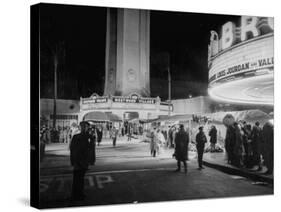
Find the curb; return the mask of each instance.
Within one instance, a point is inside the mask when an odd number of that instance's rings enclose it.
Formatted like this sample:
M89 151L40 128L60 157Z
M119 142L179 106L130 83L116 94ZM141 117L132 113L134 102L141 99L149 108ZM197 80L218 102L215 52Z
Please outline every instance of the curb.
M257 173L252 173L248 171L241 169L229 167L213 163L206 161L205 162L203 158L203 165L204 165L208 167L216 169L228 174L241 176L247 178L249 178L255 181L259 181L266 182L270 184L272 184L274 183L274 179L266 176L265 175L255 174Z

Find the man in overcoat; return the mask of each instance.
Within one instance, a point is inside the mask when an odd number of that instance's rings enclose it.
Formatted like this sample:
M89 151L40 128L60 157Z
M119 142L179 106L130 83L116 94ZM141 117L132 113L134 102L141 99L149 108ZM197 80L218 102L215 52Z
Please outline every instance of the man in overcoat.
M196 136L196 145L198 157L198 164L199 168L197 169L203 169L202 162L203 156L205 145L205 144L207 141L207 139L205 133L203 132L203 128L201 125L199 128L199 131Z
M154 128L151 132L150 148L151 155L154 157L156 157L157 149L157 143L156 132L156 128Z
M213 125L212 124L211 130L209 132L210 140L211 148L211 152L214 152L215 150L215 145L217 142L217 130L215 126Z
M90 152L91 148L90 148L92 140L92 136L88 133L89 127L89 123L84 121L80 123L81 131L80 133L73 136L72 141L70 147L70 156L71 164L73 167L73 173L72 194L72 200L82 200L85 198L84 191L84 178L86 171L87 171L90 160Z
M235 141L236 143L235 138L235 129L233 125L231 125L227 127L226 135L225 140L225 149L227 153L228 163L233 165L235 161L234 151Z
M103 134L102 126L99 126L97 129L97 138L98 146L99 146L102 140Z
M262 131L263 147L263 154L264 162L268 170L267 171L265 174L272 174L273 172L274 160L273 162L274 156L274 127L272 123L268 122L264 124Z
M260 170L262 169L261 164L261 142L262 130L259 122L256 122L254 126L253 127L251 138L252 138L252 143L251 141L253 153L254 165L258 165L258 170Z
M114 148L116 146L116 142L118 135L118 128L117 130L114 126L112 129L111 136L113 143Z
M96 154L95 150L96 148L97 132L96 127L93 127L88 130L90 131L88 131L90 136L89 141L89 163L90 165L94 165L95 163L96 158Z
M188 150L189 138L189 134L184 130L184 126L182 125L180 125L179 131L176 133L175 138L175 151L174 155L177 161L177 167L176 172L179 172L181 169L181 162L183 162L184 166L185 173L187 173L187 163L186 163L188 156Z

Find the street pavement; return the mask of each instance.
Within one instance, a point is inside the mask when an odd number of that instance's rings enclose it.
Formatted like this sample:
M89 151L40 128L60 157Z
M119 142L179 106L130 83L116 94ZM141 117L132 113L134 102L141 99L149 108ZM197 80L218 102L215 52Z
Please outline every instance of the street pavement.
M158 156L154 158L150 155L149 148L149 144L141 141L143 139L135 139L128 141L124 138L117 140L117 146L113 147L109 139L105 139L96 149L97 155L96 165L90 167L85 178L85 191L86 197L84 201L74 202L69 199L71 191L72 175L72 167L70 166L68 145L64 144L55 144L47 145L46 150L46 155L40 167L40 199L42 208L51 207L60 207L90 205L99 205L152 202L161 201L184 200L207 198L216 198L255 195L264 195L273 194L273 185L266 183L253 181L247 178L235 175L230 175L219 171L215 169L206 167L202 170L197 169L196 153L189 152L188 171L186 175L183 171L178 173L174 172L176 168L176 160L172 157L173 149L163 148Z

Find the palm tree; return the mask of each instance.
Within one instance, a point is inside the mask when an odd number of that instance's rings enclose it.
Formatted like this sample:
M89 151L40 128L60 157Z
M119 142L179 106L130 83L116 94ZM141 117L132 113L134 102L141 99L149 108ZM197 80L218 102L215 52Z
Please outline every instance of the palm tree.
M62 42L58 42L54 47L52 51L53 60L54 70L54 96L53 101L54 99L53 112L53 129L56 129L56 109L57 91L57 74L59 62L64 62L65 56L65 46L63 40Z

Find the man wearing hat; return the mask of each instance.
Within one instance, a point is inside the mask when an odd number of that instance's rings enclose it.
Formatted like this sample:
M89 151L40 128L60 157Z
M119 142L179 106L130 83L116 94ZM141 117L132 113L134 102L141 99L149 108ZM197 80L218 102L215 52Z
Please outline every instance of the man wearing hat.
M88 122L82 121L84 122L80 122L81 131L80 133L73 136L70 147L70 156L71 164L73 167L73 174L72 195L72 200L82 200L85 198L84 191L84 177L86 172L88 168L90 156L90 142L91 144L93 138L89 133L89 128L90 126Z
M199 129L199 131L197 135L196 136L196 145L198 157L198 164L199 168L198 168L199 170L203 169L202 162L204 150L205 144L207 141L207 139L203 131L203 126L200 126Z
M184 170L186 174L187 172L187 165L186 161L188 157L188 149L189 139L189 135L184 129L184 125L180 125L179 130L176 134L175 139L175 151L174 155L177 161L177 167L176 172L179 172L181 168L181 162L183 162L184 166Z

